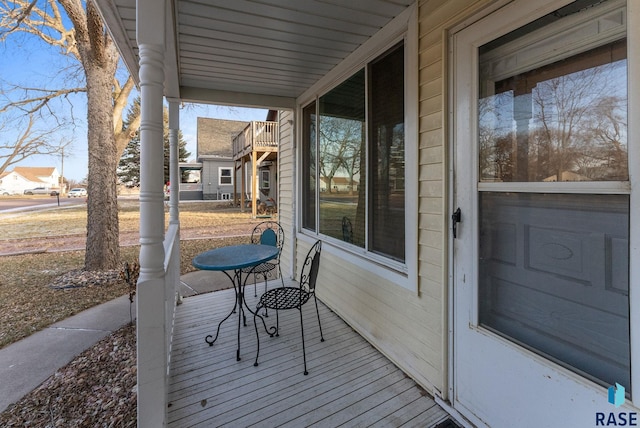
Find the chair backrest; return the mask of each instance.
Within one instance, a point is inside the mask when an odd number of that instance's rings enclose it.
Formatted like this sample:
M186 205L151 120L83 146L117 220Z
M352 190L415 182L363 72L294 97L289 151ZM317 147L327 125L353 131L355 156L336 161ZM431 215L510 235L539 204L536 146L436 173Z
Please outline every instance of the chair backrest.
M281 250L284 243L284 232L278 222L272 221L265 221L256 225L252 231L251 240L252 244L259 244L276 246Z
M311 248L307 254L301 270L300 283L300 287L306 289L311 292L315 292L316 282L318 274L319 268L321 249L321 242L319 239Z
M265 229L260 236L260 244L273 246L276 247L278 246L278 241L277 236L274 230L272 229Z

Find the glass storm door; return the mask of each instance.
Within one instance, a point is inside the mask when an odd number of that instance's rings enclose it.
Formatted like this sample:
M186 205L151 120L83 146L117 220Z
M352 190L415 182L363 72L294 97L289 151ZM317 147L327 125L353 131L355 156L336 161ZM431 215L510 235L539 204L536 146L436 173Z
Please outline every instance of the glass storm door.
M453 362L455 405L475 423L496 426L594 426L596 413L614 409L607 401L607 388L617 383L625 387L628 399L633 396L630 335L630 220L633 216L628 153L627 9L625 1L515 1L453 35L455 208L460 207L462 215L454 242L454 329Z

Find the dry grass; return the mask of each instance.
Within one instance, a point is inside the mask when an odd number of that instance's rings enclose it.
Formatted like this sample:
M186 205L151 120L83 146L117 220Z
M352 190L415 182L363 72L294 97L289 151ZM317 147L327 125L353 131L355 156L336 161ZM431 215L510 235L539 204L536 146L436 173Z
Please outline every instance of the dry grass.
M3 240L31 238L41 236L57 236L86 235L87 214L85 205L76 205L69 208L65 207L13 214L0 214L0 235ZM205 202L195 202L180 205L180 213L181 225L183 229L196 228L213 229L217 227L238 224L245 224L250 221L250 215L246 213L241 213L236 209ZM139 231L139 202L124 200L119 202L119 229L121 234ZM165 222L168 226L169 216L165 214ZM165 212L169 212L166 205Z
M0 278L0 347L4 346L29 335L51 324L83 310L127 293L127 285L122 282L105 286L91 286L80 288L56 290L48 286L56 277L68 271L82 266L84 258L83 252L74 251L62 253L47 253L31 255L0 257L0 270L4 273Z
M128 285L121 280L107 284L65 289L54 289L49 286L58 276L75 269L81 269L84 263L84 251L65 251L0 257L0 344L0 348L27 336L49 325L96 305L128 293ZM31 238L41 236L86 235L86 208L76 208L29 212L18 215L0 215L0 235L6 240L10 238ZM212 236L219 230L223 236L249 232L253 222L249 215L228 209L213 209L211 203L192 203L181 206L181 229L203 230L202 236ZM238 237L182 241L181 246L181 272L185 273L194 270L190 262L196 254L214 247L247 242L247 236ZM138 205L130 202L120 205L120 234L138 231L139 217ZM123 263L137 261L139 246L121 247L121 258Z

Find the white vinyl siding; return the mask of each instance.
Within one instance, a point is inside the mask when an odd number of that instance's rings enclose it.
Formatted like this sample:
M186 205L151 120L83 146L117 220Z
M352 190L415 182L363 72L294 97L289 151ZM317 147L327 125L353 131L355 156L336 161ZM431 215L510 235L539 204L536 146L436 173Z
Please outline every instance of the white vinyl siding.
M323 301L377 348L418 382L435 394L439 395L442 388L442 371L443 359L441 341L443 326L440 317L441 296L422 295L417 298L414 293L380 277L370 270L344 260L339 251L326 244L323 249L319 280L318 294ZM299 251L309 247L309 242L301 243L299 239Z
M279 140L277 193L278 197L278 220L284 230L285 236L285 242L282 250L281 261L281 267L283 276L293 278L293 271L292 256L294 249L295 229L293 212L294 208L294 200L293 196L295 191L294 174L294 152L293 135L294 129L293 122L294 116L292 111L279 111Z
M411 226L416 229L406 235L415 241L415 248L407 254L407 272L403 275L336 246L327 241L323 247L318 290L319 298L340 315L357 331L413 378L434 395L446 396L446 355L445 336L446 328L444 307L446 307L445 278L445 260L443 206L445 180L442 133L442 120L438 120L438 127L425 127L424 117L418 121L416 109L418 108L417 87L412 87L411 73L420 75L421 94L425 94L424 85L431 85L431 75L427 81L422 68L418 71L418 63L427 61L421 56L416 58L418 48L411 50L418 42L417 30L407 30L407 22L412 25L407 15L404 22L408 49L406 68L409 76L407 92L416 95L416 99L407 101L407 115L415 114L415 119L408 119L408 126L413 126L413 135L407 137L407 148L415 152L407 158L415 161L414 171L407 175L407 185L412 185L415 193L411 201ZM296 242L296 256L300 261L316 237L308 232L299 232ZM424 144L425 130L432 130L439 135L428 147ZM281 175L293 160L281 158ZM438 93L428 96L442 102L442 87L437 85ZM313 97L299 99L299 105L307 105ZM434 116L442 114L443 106L433 108ZM376 54L386 51L390 42L382 45ZM442 70L439 70L437 79L441 82ZM399 281L404 281L407 286L398 287ZM376 50L368 55L375 58ZM440 57L435 63L443 64ZM343 76L352 74L344 71ZM417 86L418 75L414 81ZM413 268L415 276L410 273Z
M448 83L446 76L449 71L447 52L447 30L464 21L493 2L487 0L422 0L419 5L419 86L419 174L418 233L419 244L418 261L419 289L422 297L433 301L433 313L428 314L443 327L430 335L433 349L437 349L441 358L431 363L439 367L437 384L442 385L442 396L447 398L449 391L448 378L449 328L448 273L449 265L448 254L449 226L447 221L449 217L448 196L449 189L448 170L449 136L447 131L449 94L445 90Z

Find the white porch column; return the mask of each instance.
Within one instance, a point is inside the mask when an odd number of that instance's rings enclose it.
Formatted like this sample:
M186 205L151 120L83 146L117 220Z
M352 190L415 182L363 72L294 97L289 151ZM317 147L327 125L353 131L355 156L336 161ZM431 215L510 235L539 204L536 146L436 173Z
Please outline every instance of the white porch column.
M179 186L180 182L179 163L179 103L175 100L169 100L169 131L170 153L170 164L169 168L170 178L170 197L169 208L170 224L179 224Z
M165 251L169 252L174 251L173 257L169 258L171 266L167 266L168 273L165 276L167 315L171 314L171 318L165 320L167 327L172 326L173 316L173 311L169 306L182 303L182 296L179 291L180 287L174 284L179 284L180 264L180 232L179 209L180 176L179 167L179 104L177 100L169 100L169 133L170 155L169 169L170 183L169 218L170 227L175 229L173 248L168 250L165 244ZM166 336L171 338L171 333Z
M164 269L164 241L163 146L163 100L165 25L165 4L156 0L137 0L136 17L140 64L141 115L140 136L141 143L140 240L140 274L137 293L137 349L138 427L161 427L166 424L167 404L167 380L166 373L168 344L166 331L169 327L165 310Z

